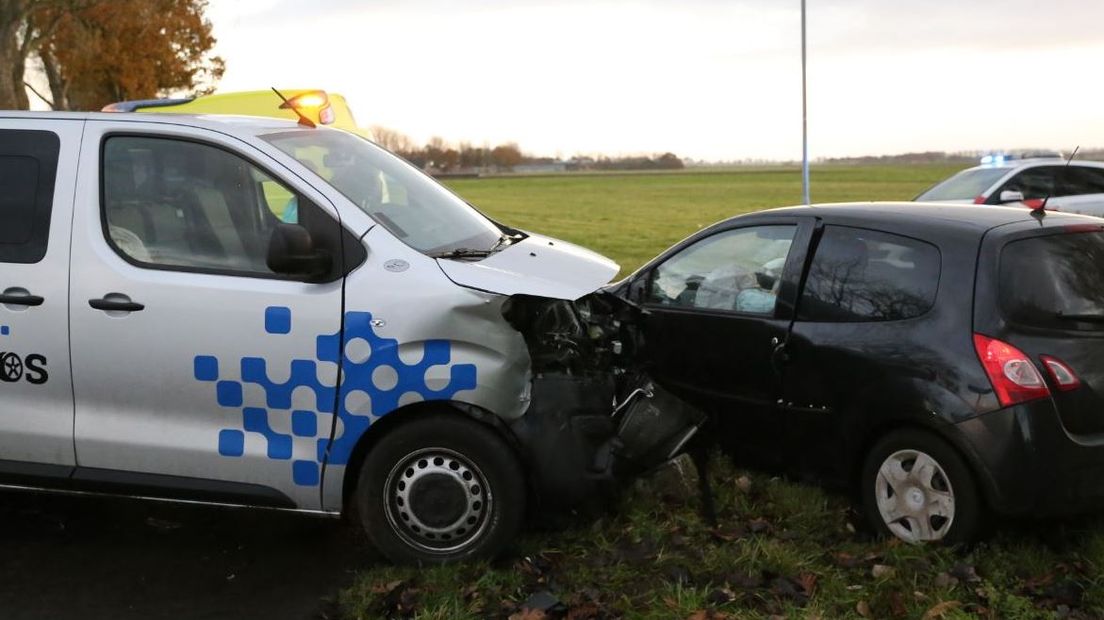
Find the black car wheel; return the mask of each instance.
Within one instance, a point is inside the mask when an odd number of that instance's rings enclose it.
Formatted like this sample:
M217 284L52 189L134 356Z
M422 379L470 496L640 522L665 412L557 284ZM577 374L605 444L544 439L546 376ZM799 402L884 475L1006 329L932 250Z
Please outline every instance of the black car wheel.
M511 450L490 428L454 413L417 418L395 429L374 446L363 463L356 493L358 514L367 534L377 548L392 561L403 564L435 564L494 557L516 536L522 523L526 502L523 472Z
M929 543L934 542L957 543L970 541L976 532L982 508L981 500L970 471L958 453L944 441L927 432L904 428L889 434L878 441L867 456L861 475L861 488L864 514L875 530L910 543Z

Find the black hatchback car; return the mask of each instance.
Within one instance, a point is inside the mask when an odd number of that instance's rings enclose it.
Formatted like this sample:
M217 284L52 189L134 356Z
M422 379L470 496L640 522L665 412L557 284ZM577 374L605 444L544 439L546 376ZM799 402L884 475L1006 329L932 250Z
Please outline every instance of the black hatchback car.
M666 251L617 287L617 292L646 308L643 337L657 382L712 414L723 442L744 462L769 469L793 471L857 489L865 515L876 528L910 542L967 540L974 535L988 508L1000 514L1061 514L1085 508L1104 498L1104 224L1104 220L1084 216L988 206L869 203L784 208L735 217L705 229Z

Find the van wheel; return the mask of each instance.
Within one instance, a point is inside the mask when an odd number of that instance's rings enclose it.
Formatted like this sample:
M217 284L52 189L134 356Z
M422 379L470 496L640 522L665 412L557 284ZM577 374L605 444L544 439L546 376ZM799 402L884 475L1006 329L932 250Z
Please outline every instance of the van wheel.
M368 536L379 551L395 563L420 565L492 558L514 539L521 527L526 503L524 479L521 468L511 449L490 428L454 414L423 416L396 428L378 441L367 455L362 466L355 497L358 516Z
M861 489L864 514L875 530L914 544L940 542L951 544L969 542L977 532L982 506L972 475L961 457L944 441L929 433L911 429L903 429L889 434L878 441L867 456L861 475Z

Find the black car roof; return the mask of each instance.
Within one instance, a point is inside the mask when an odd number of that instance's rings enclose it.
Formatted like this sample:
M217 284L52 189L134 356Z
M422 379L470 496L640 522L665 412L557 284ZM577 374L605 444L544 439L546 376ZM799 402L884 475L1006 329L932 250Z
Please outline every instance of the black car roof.
M723 223L738 219L778 216L814 216L838 223L876 225L883 225L895 228L913 228L917 230L973 232L979 236L994 228L1019 223L1028 226L1045 228L1083 223L1104 224L1100 218L1082 215L1048 211L1041 217L1032 214L1031 210L1024 207L1005 207L984 205L912 202L867 202L863 203L837 203L777 208L731 218ZM1012 226L1018 230L1023 226Z

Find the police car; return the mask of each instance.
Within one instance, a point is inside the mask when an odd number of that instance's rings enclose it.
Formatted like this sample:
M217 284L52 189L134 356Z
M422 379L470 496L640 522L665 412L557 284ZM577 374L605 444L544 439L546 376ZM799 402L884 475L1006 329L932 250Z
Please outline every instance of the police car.
M634 308L597 290L619 271L615 263L582 247L494 222L408 163L358 136L341 130L267 118L105 113L0 113L0 384L0 482L6 488L113 494L285 509L320 515L355 515L379 550L397 562L433 563L492 556L515 535L528 508L571 505L676 453L701 423L700 416L649 384L631 365Z
M1100 216L1104 216L1104 163L1063 159L1059 154L1028 154L1022 157L1010 153L984 156L978 166L964 170L937 184L915 198L916 201L935 202L956 202L995 205L1016 205L1034 208L1041 206L1046 199L1046 209Z

